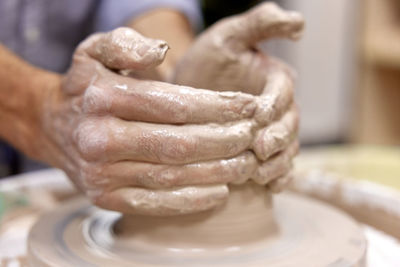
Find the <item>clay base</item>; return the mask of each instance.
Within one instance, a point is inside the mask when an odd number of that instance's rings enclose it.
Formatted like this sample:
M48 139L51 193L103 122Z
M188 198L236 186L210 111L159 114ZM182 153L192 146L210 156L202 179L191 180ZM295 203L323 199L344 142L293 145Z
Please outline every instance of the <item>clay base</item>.
M31 266L194 266L360 266L364 266L366 241L356 222L345 214L325 204L289 193L281 194L274 197L274 210L272 211L271 196L263 187L247 186L243 189L231 188L231 194L228 203L219 209L201 214L170 217L164 218L135 216L122 218L118 213L101 210L93 207L83 199L78 199L41 218L31 230L28 245L29 262Z

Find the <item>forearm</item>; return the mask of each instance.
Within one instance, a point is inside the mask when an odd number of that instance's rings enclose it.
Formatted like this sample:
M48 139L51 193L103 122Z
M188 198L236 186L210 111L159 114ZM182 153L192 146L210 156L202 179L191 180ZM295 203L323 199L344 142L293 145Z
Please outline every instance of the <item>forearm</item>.
M40 126L40 116L42 108L43 99L48 90L50 85L53 85L56 80L58 75L36 68L22 60L2 45L0 43L0 137L31 157L37 158L35 145L40 141L37 138Z
M192 43L194 39L194 33L188 21L184 15L178 11L170 9L157 9L146 13L130 21L128 25L147 37L152 38L165 40L169 44L170 49L164 62L159 66L158 70L162 80L168 81L176 65L181 58Z

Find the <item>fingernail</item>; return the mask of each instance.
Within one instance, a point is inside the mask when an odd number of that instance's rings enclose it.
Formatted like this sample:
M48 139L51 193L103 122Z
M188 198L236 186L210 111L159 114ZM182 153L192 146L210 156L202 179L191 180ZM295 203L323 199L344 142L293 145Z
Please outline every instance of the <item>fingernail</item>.
M168 44L164 41L160 40L151 40L145 44L141 45L137 51L137 54L142 57L146 56L150 53L154 54L155 53L163 57L169 48Z

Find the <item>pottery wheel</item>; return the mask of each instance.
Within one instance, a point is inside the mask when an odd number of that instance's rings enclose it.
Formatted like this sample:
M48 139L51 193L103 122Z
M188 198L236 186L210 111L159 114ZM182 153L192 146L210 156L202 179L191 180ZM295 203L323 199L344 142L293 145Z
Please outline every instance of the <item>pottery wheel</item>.
M146 218L139 216L125 219L118 213L102 210L92 206L84 199L77 199L42 217L31 230L28 243L29 262L31 266L331 266L364 266L366 243L364 236L357 223L346 214L328 205L290 193L285 193L274 196L274 204L272 209L270 196L260 189L248 189L246 198L231 189L232 200L228 200L227 207L220 208L229 211L229 216L224 215L224 220L213 221L213 213L190 216L175 216L171 218L158 217ZM256 195L264 193L262 198ZM231 208L241 205L239 209ZM260 209L257 213L253 208Z

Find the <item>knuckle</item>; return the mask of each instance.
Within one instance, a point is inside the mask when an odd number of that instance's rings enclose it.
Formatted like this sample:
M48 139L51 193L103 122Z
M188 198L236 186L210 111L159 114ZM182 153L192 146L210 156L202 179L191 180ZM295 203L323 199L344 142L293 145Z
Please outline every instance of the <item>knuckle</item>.
M89 58L85 55L75 53L72 58L72 62L71 67L68 71L65 77L70 83L79 88L83 90L88 87L94 77L100 72L104 70L104 68L101 63L91 58Z
M179 180L180 180L178 176L174 174L171 170L167 169L162 171L161 171L158 173L157 182L160 186L166 188L175 186L179 184Z
M153 98L150 103L157 107L158 107L161 116L171 122L177 124L181 124L185 123L189 120L191 120L192 113L191 112L191 106L190 101L185 94L174 94L173 97L167 95L163 93L154 94Z
M187 100L184 96L180 96L179 99L176 99L174 104L172 106L174 107L172 111L175 122L176 123L184 123L192 119L190 118L191 114L189 111L190 111L190 107Z
M93 204L98 205L101 201L106 192L107 188L107 184L106 182L107 180L101 175L99 171L96 171L96 168L92 167L86 167L85 169L81 171L80 178L82 186L83 184L84 192L87 197Z
M196 140L194 138L186 137L180 137L176 139L174 138L164 143L163 144L161 154L162 161L169 162L185 162L194 154L196 150L197 144Z
M84 168L81 172L81 176L83 181L84 186L89 190L101 190L102 188L106 188L109 184L109 179L108 179L102 175L102 170L101 166L96 165L88 164L88 166Z
M259 159L264 160L266 159L267 152L268 148L266 144L265 143L266 141L264 137L266 134L266 129L262 129L257 133L255 138L253 142L253 150Z
M122 37L126 37L130 35L132 35L136 33L133 29L126 27L119 27L113 30L109 33L111 38L120 39Z
M276 13L281 11L281 9L278 4L277 4L274 2L269 2L262 4L259 10L260 14L268 12L271 13Z
M83 122L77 128L74 133L74 140L77 147L78 151L83 158L87 160L94 160L107 153L110 149L109 135L107 127L102 123L100 123L94 119Z
M279 8L279 6L274 2L267 2L263 4L262 7L266 9L275 8Z
M140 38L139 37L136 32L132 29L125 27L120 27L108 33L109 46L105 47L108 51L110 53L108 58L116 61L115 63L119 60L123 60L123 57L118 57L119 54L129 51L132 51L135 47L135 42L132 42L132 39ZM115 52L114 53L113 57L111 52Z
M95 85L96 84L90 84L86 89L83 98L83 111L86 113L98 113L102 111L107 111L111 109L111 96L106 92L108 91L104 89Z
M265 16L265 14L273 15L277 13L280 9L278 5L276 3L272 2L266 2L264 3L263 3L251 10L246 14L250 17L253 17L253 19L257 19L261 22L263 22L264 18L268 18L271 16ZM275 18L275 16L272 17Z
M258 168L258 164L253 153L252 153L248 151L243 154L243 155L236 159L238 163L233 168L229 168L234 170L234 177L238 177L235 181L236 184L240 184L245 182L249 179L256 174Z

